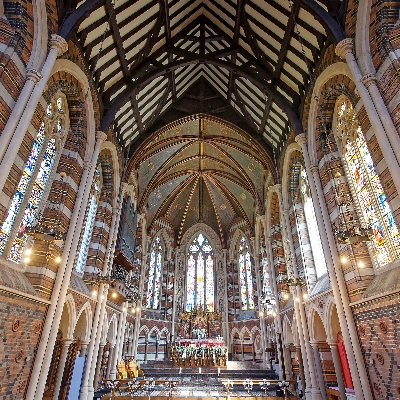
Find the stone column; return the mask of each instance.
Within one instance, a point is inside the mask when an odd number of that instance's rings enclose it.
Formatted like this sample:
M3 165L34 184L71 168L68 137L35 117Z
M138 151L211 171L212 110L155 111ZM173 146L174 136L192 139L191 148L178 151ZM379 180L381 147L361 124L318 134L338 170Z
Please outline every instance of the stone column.
M119 319L117 331L117 338L113 355L112 368L110 372L110 379L115 379L116 375L116 366L120 358L121 341L123 336L122 337L123 333L124 326L123 322L124 318L124 314L126 311L125 303L123 303L123 308L121 313L119 317Z
M102 294L99 293L99 297L101 301L96 304L96 314L100 308L100 313L98 323L92 323L95 327L97 324L97 331L93 336L93 340L89 349L88 359L90 356L91 362L87 362L89 371L88 373L85 367L85 373L82 381L80 399L82 400L86 399L86 392L89 399L94 391L94 387L92 385L94 381L95 371L95 366L92 359L94 354L99 354L99 348L105 315L109 285L104 285ZM113 207L112 222L111 220L110 235L108 245L108 249L103 266L103 275L108 275L111 271L112 259L113 259L116 243L116 239L122 208L122 202L125 190L127 185L125 183L121 183L120 190L117 202L118 202L118 207ZM102 283L99 288L102 289Z
M79 243L79 239L80 235L76 234L84 222L84 216L88 201L95 170L94 166L96 165L101 143L106 139L106 135L102 132L98 132L96 136L97 140L92 157L91 163L87 163L83 172L76 199L66 239L65 239L61 262L55 280L50 301L42 331L41 338L32 371L31 377L26 396L27 399L40 400L42 399L56 339L70 279L74 265L75 257Z
M351 309L350 310L348 296L335 239L333 233L321 181L319 175L319 171L318 166L311 166L307 145L307 137L304 133L296 136L295 141L301 145L302 152L306 167L307 175L314 203L317 222L320 233L325 231L325 234L320 234L321 239L329 276L337 310L340 326L344 340L355 391L357 398L362 398L366 400L372 400L372 396L370 392L369 381L361 351ZM365 382L365 386L364 391L361 382Z
M70 346L73 341L73 339L63 339L63 345L62 354L58 364L56 382L53 396L53 400L58 400L59 395L63 376L64 374L65 365L68 354L68 351Z
M313 352L316 369L318 380L319 386L321 391L321 395L323 400L327 400L325 385L325 383L323 373L320 356L318 343L312 341L311 345Z
M101 343L99 346L99 352L98 352L96 368L94 376L93 385L94 389L96 389L98 385L97 383L99 378L101 365L102 364L103 350L104 352L105 343Z
M14 106L2 133L2 145L0 149L0 160L2 159L7 149L18 122L27 103L34 87L39 80L43 77L39 72L33 69L28 69L26 73L26 80L23 88L18 97L17 101Z
M82 341L81 343L80 356L82 357L86 357L87 350L89 342L87 341Z
M293 297L299 299L294 301L294 305L301 347L304 351L303 360L305 356L308 368L305 369L306 385L306 392L311 392L312 399L319 400L321 399L321 394L318 386L312 351L309 340L309 332L308 325L303 303L302 301L303 295L301 287L297 285L293 290ZM281 189L281 185L279 185L278 193L278 197L281 213L281 223L283 231L283 239L287 237L290 252L293 257L292 271L295 278L299 278L298 270L295 261L295 252L292 234L290 230L289 211L284 208L284 207ZM286 250L285 245L283 250Z
M111 374L113 369L117 370L116 369L116 367L117 366L113 367L113 363L116 346L116 343L112 343L110 349L110 351L108 359L107 368L106 379L111 379Z
M299 374L301 382L301 390L305 393L306 386L305 381L304 366L303 361L301 348L299 343L297 343L296 346L296 353L299 365Z
M337 379L338 387L340 394L340 400L346 400L346 392L344 383L343 378L343 374L337 347L337 341L332 340L327 343L330 347L335 370L335 372Z
M2 134L2 140L9 139L3 144L6 151L3 156L0 166L1 173L0 176L0 190L2 190L10 172L26 133L31 123L32 118L49 78L55 62L58 56L66 52L68 48L67 42L59 35L53 34L51 37L51 47L49 53L41 71L42 78L36 84L33 90L30 94L29 100L22 114L13 118L9 117L9 127L6 132L7 136L3 138L4 130ZM18 107L19 113L21 113L23 100ZM28 85L33 87L33 82ZM26 91L23 96L28 96ZM9 143L8 148L6 148L6 143Z
M359 67L353 53L353 38L346 38L337 44L335 51L338 56L345 59L353 76L354 82L359 92L362 101L367 113L380 148L397 191L400 191L400 143L398 134L393 125L394 131L389 125L394 123L388 113L385 105L382 106L378 100L379 92L373 76L368 76L362 77ZM367 89L366 86L371 90L378 104L378 108L373 102ZM381 119L377 111L379 107L382 117Z

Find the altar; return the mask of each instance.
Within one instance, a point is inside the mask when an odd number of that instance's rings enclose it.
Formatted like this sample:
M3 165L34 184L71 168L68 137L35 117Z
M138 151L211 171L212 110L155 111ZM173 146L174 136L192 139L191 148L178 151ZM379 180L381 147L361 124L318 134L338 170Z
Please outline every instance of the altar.
M210 367L215 366L217 367L226 366L227 358L227 349L224 345L224 340L221 334L221 326L222 318L220 313L204 311L201 307L190 311L183 312L178 315L178 335L171 349L172 360L175 367Z

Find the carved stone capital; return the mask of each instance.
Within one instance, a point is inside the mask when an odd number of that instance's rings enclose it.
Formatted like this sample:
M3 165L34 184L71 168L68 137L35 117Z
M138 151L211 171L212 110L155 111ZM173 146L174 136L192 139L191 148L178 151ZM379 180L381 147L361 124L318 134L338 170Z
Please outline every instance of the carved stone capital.
M106 141L107 139L107 134L101 131L97 131L96 134L96 140L100 143L102 143Z
M360 80L363 85L368 88L370 86L374 84L376 84L377 80L376 74L372 73L371 73L363 76Z
M310 166L309 168L312 173L317 172L319 172L319 169L318 165L310 165Z
M273 189L274 189L278 192L280 192L282 187L282 185L278 183L278 184L273 185Z
M341 58L344 59L348 53L352 52L354 47L354 40L351 38L348 38L344 39L338 43L335 49L335 54Z
M307 137L306 133L302 133L297 135L296 135L295 139L296 143L301 144L299 145L307 144Z
M35 83L37 83L42 77L42 75L35 69L28 68L26 72L26 78L27 80L31 80Z
M126 193L129 189L129 184L127 182L123 182L121 183L122 193Z
M58 56L60 56L65 53L68 49L68 44L66 40L62 37L56 34L52 34L51 37L50 43L52 48L56 48L58 53Z
M89 161L84 161L83 165L83 169L90 170L93 166L93 164Z

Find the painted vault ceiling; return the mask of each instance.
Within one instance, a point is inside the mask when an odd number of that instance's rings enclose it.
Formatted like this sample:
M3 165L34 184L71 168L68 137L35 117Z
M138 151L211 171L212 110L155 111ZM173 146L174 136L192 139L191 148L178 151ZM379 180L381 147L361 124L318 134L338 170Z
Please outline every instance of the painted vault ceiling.
M155 133L132 158L129 169L135 172L138 180L139 192L138 210L147 214L149 231L160 218L168 223L175 231L178 244L185 231L197 222L205 222L214 229L224 243L230 228L237 222L241 222L250 229L254 224L255 212L263 212L263 193L265 179L271 166L271 161L257 142L244 132L213 117L202 115L197 115L174 123Z

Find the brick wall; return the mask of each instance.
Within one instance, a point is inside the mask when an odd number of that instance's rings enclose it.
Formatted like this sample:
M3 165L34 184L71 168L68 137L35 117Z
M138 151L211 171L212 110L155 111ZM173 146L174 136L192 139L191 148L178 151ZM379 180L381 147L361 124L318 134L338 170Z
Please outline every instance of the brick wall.
M393 295L353 307L353 310L365 361L373 390L375 400L392 399L396 399L400 398L400 376L399 372L400 358L399 338L400 332L400 294L398 293Z
M34 360L36 347L39 340L42 327L42 323L46 309L45 305L28 300L21 297L11 296L2 292L0 295L0 319L2 322L0 326L1 337L0 344L0 397L4 399L11 400L23 399L24 393L28 383L31 370Z

